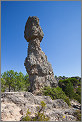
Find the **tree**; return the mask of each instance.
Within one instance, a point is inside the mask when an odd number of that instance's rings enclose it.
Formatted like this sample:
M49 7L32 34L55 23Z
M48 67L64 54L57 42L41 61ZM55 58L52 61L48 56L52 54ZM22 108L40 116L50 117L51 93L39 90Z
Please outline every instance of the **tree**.
M79 80L78 80L75 78L68 78L68 79L73 85L75 87L79 85Z
M15 93L15 91L28 91L28 88L30 84L29 81L29 77L27 73L26 74L25 76L22 72L19 72L19 73L12 71L14 70L9 70L11 71L4 72L1 76L1 80L2 88L1 86L3 93L5 90L6 92L8 88L9 93L12 89Z
M17 91L20 91L24 89L24 76L22 72L20 72L16 74L15 79L15 86Z
M55 79L57 79L57 76L55 74Z
M2 77L1 80L1 92L4 92L6 88L5 83L5 81Z
M68 82L67 85L65 87L65 93L68 97L72 99L74 94L74 89L72 84L69 80L69 84Z
M15 72L12 70L9 71L5 72L2 74L2 78L6 81L5 83L6 87L10 88L9 89L9 93L14 82L14 80Z
M25 91L28 91L29 89L30 84L29 80L29 76L26 72L26 75L24 77L25 89Z
M12 82L12 89L15 91L13 92L17 91L17 86L18 88L17 83L17 77L18 73L16 71L14 74L13 84Z
M70 78L64 80L60 80L58 84L60 88L61 86L62 89L69 98L73 98L74 93L74 89L73 84L70 80Z

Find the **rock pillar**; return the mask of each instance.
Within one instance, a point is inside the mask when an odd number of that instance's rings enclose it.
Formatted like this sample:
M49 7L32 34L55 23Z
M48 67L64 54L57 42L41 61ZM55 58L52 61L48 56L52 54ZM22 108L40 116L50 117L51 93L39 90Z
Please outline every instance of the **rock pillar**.
M42 50L40 46L40 42L41 42L44 35L42 30L39 24L39 19L35 16L31 16L33 17L29 17L26 23L25 27L24 36L27 41L28 43L29 41L28 48L28 54L25 60L25 63L24 63L26 70L29 75L30 87L30 91L33 93L38 93L42 87L43 88L45 86L50 86L55 87L57 86L57 82L55 78L54 79L54 74L50 63L48 62L47 57L43 51Z

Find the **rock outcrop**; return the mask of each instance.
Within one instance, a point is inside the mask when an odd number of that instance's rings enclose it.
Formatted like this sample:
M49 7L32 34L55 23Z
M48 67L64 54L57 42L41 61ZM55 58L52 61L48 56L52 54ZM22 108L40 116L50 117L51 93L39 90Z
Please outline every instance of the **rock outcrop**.
M25 63L24 63L26 70L29 75L30 87L30 91L33 93L38 93L41 88L45 86L50 86L54 87L52 86L56 87L57 86L57 82L54 76L54 74L50 63L48 62L47 57L43 51L42 50L40 46L40 42L41 42L44 35L42 30L39 24L39 19L35 16L31 16L33 17L29 17L26 23L25 27L24 36L27 41L28 43L29 41L28 48L28 54L25 60Z
M81 110L81 104L77 101L75 100L71 100L71 106L80 110Z
M6 92L1 94L1 120L4 121L20 121L22 117L26 115L27 109L28 111L28 108L31 113L32 118L35 114L33 113L37 113L37 107L40 106L41 101L44 101L46 103L46 107L44 113L45 111L45 115L46 115L51 119L48 121L76 121L76 117L74 115L75 111L79 109L71 108L68 106L66 102L65 102L61 99L52 100L49 96L36 96L29 92Z

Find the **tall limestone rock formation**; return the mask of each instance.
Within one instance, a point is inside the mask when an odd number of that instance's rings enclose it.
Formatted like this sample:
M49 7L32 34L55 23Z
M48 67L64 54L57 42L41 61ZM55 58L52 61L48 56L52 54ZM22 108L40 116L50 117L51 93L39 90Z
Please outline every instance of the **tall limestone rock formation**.
M26 70L29 75L30 87L30 92L35 93L35 94L39 92L42 87L46 86L50 86L55 87L57 86L57 82L55 78L54 79L54 74L50 63L48 62L47 57L45 54L42 50L40 46L40 42L41 42L44 35L42 30L39 24L39 19L35 16L31 16L33 17L29 17L26 23L25 27L24 36L27 41L28 43L29 41L28 48L28 54L26 58L24 63Z

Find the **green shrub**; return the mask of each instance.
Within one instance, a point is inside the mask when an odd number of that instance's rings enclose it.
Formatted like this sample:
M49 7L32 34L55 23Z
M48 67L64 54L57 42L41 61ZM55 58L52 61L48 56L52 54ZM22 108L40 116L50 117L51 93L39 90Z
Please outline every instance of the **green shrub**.
M50 98L53 99L63 99L69 106L70 104L70 103L69 99L66 95L62 90L60 87L55 88L45 87L44 86L43 93L44 95L52 97Z
M35 117L30 117L31 111L30 113L28 108L26 115L22 120L23 121L48 121L49 119L49 117L45 116L44 113L45 107L46 105L44 101L41 101L41 107L38 107L38 111L39 112L35 113Z
M78 80L75 78L68 78L68 80L72 83L74 87L78 85L79 84L79 80Z
M21 121L31 121L31 119L29 115L32 113L28 110L30 109L28 109L25 117L21 119L23 120Z
M80 86L76 89L76 93L81 96L81 86Z
M74 115L77 119L75 120L80 121L81 121L81 111L80 110L76 110L76 113L75 111Z
M6 86L5 85L5 81L2 77L1 80L1 92L5 92Z
M61 80L60 80L58 84L60 88L61 86L62 89L65 93L70 99L74 99L78 101L80 104L81 102L81 86L80 81L75 78L67 78L69 79Z
M76 86L78 86L79 82L76 78L67 78L69 79L61 80L60 80L58 84L60 88L61 86L62 89L69 98L72 99L74 98L75 90L76 90ZM76 91L79 92L79 89Z
M76 90L76 94L75 92L73 98L79 102L80 104L81 102L81 86L79 86Z
M58 84L61 88L62 86L63 91L65 87L68 83L71 83L72 84L74 88L79 85L80 82L78 82L80 81L75 78L67 78L69 79L59 80Z
M76 92L73 97L73 98L79 102L80 104L81 102L81 95L77 94Z
M73 98L74 93L74 89L72 83L69 81L65 87L65 91L64 89L66 95L71 99Z

